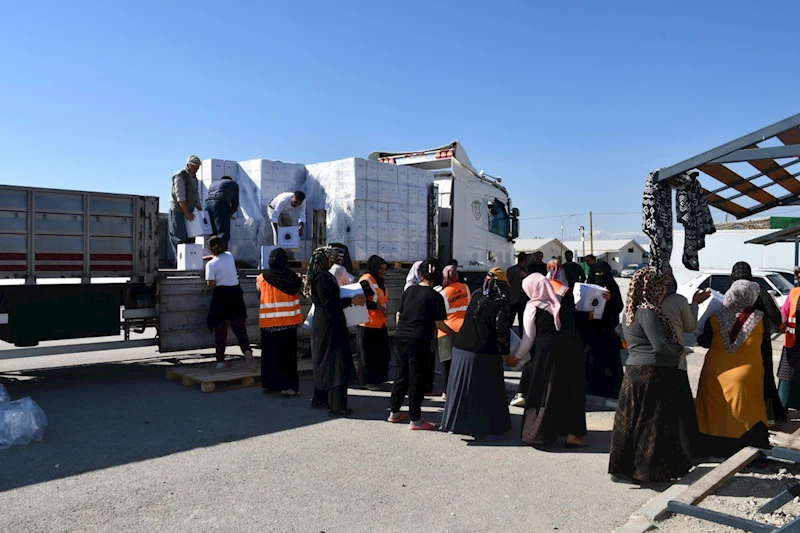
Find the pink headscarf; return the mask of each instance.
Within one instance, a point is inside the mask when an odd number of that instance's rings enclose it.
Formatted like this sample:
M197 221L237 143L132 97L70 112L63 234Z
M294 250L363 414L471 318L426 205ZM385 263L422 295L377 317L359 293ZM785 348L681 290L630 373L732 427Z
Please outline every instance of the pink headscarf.
M453 283L459 282L459 278L456 266L452 265L447 265L443 270L443 278L442 287L446 287Z
M543 275L534 273L527 276L522 283L522 287L529 300L526 306L532 306L549 312L553 317L557 332L561 330L561 324L559 314L561 305L555 292L550 282ZM525 329L533 331L536 325L525 323Z

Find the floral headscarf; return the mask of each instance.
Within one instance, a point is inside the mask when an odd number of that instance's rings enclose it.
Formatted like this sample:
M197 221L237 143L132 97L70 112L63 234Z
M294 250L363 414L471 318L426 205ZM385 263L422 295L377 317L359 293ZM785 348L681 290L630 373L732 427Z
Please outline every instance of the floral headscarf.
M761 289L757 283L741 279L733 282L724 297L722 308L716 314L724 347L727 353L731 354L737 351L748 339L755 328L763 318L763 313L754 309L754 305L759 297Z
M443 270L443 276L442 287L446 287L453 283L459 282L459 278L456 266L448 265Z
M303 290L303 294L310 299L312 289L313 279L318 273L328 271L332 263L331 263L329 251L333 249L325 247L318 247L313 253L309 262L307 275Z
M653 267L647 267L636 272L632 278L628 292L625 312L627 325L630 326L635 318L635 314L638 309L649 309L658 315L668 339L675 343L681 343L671 323L661 309L661 302L666 294L670 278L668 274L660 273Z
M562 267L561 261L555 258L547 263L547 274L546 278L549 280L554 280L566 286L568 285L568 281L565 273Z

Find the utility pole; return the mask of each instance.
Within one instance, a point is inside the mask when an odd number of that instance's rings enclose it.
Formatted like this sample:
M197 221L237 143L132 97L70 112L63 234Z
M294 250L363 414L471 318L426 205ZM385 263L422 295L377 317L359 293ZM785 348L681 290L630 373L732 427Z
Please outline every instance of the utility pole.
M590 210L589 217L589 221L590 243L590 254L594 255L593 240L593 215L591 211Z
M581 233L582 253L582 261L586 262L585 261L586 252L585 241L585 227L581 225L581 226L578 227L578 231L582 232Z

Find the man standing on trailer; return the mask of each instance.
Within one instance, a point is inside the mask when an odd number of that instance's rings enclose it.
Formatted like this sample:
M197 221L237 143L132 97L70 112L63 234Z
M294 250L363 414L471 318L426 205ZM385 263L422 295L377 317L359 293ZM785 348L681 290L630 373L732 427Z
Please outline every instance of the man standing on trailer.
M231 220L235 215L239 207L239 186L228 176L223 176L221 180L214 181L208 189L207 198L205 202L205 210L209 213L212 229L215 235L221 239L227 251L231 235Z
M305 194L298 190L293 193L289 192L282 193L275 197L270 203L268 207L268 212L273 228L273 245L278 246L278 227L285 227L293 225L292 213L298 211L298 234L302 237L304 228L306 221L306 213Z
M199 192L199 186L196 175L202 164L201 160L195 155L190 155L187 159L185 168L173 175L169 205L169 235L175 261L177 261L177 245L190 243L186 229L186 220L194 221L193 210L202 210Z

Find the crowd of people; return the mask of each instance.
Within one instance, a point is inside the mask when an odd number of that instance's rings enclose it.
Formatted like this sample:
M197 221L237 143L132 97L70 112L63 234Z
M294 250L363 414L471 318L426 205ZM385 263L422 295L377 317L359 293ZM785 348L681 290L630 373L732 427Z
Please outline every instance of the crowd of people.
M618 399L611 441L609 471L614 481L640 483L667 481L681 477L695 464L710 457L729 457L745 446L769 447L768 426L787 419L786 409L800 407L800 351L796 346L796 321L800 287L792 292L781 310L770 294L756 283L746 262L735 265L720 309L698 326L698 307L710 296L707 291L696 293L691 302L679 294L673 274L646 267L633 275L625 302L608 263L594 260L587 276L568 254L564 265L556 257L548 263L520 254L517 264L506 272L496 267L488 272L481 288L471 293L453 262L441 270L435 258L417 262L409 272L397 312L393 346L396 369L388 407L390 424L407 423L410 430L440 430L492 440L504 437L511 429L503 369L522 369L519 392L511 403L524 407L520 438L523 443L547 448L561 439L566 448L588 446L585 407L587 394ZM332 415L349 416L348 389L356 380L365 389L378 390L388 383L392 346L387 328L389 292L385 282L387 261L372 255L360 280L361 294L343 298L339 288L355 280L342 265L342 257L335 247L315 249L304 279L288 267L288 256L282 248L272 250L268 267L257 277L262 354L262 388L288 397L299 395L297 364L297 331L304 320L300 305L301 293L314 304L311 338L314 386L311 407L327 407ZM215 236L208 241L214 258L206 265L207 282L214 292L208 322L216 337L218 366L224 368L228 326L233 330L248 364L255 364L244 324L246 312L233 258ZM601 317L576 310L572 286L586 280L605 289L606 306ZM687 376L685 334L697 331L697 342L707 350L695 400ZM422 400L433 391L436 360L444 377L444 410L440 427L423 418ZM344 310L352 305L366 305L368 320L357 326L354 358ZM779 329L787 334L776 386L773 373L770 334ZM623 371L621 352L623 344L628 349ZM517 319L520 337L512 329Z

